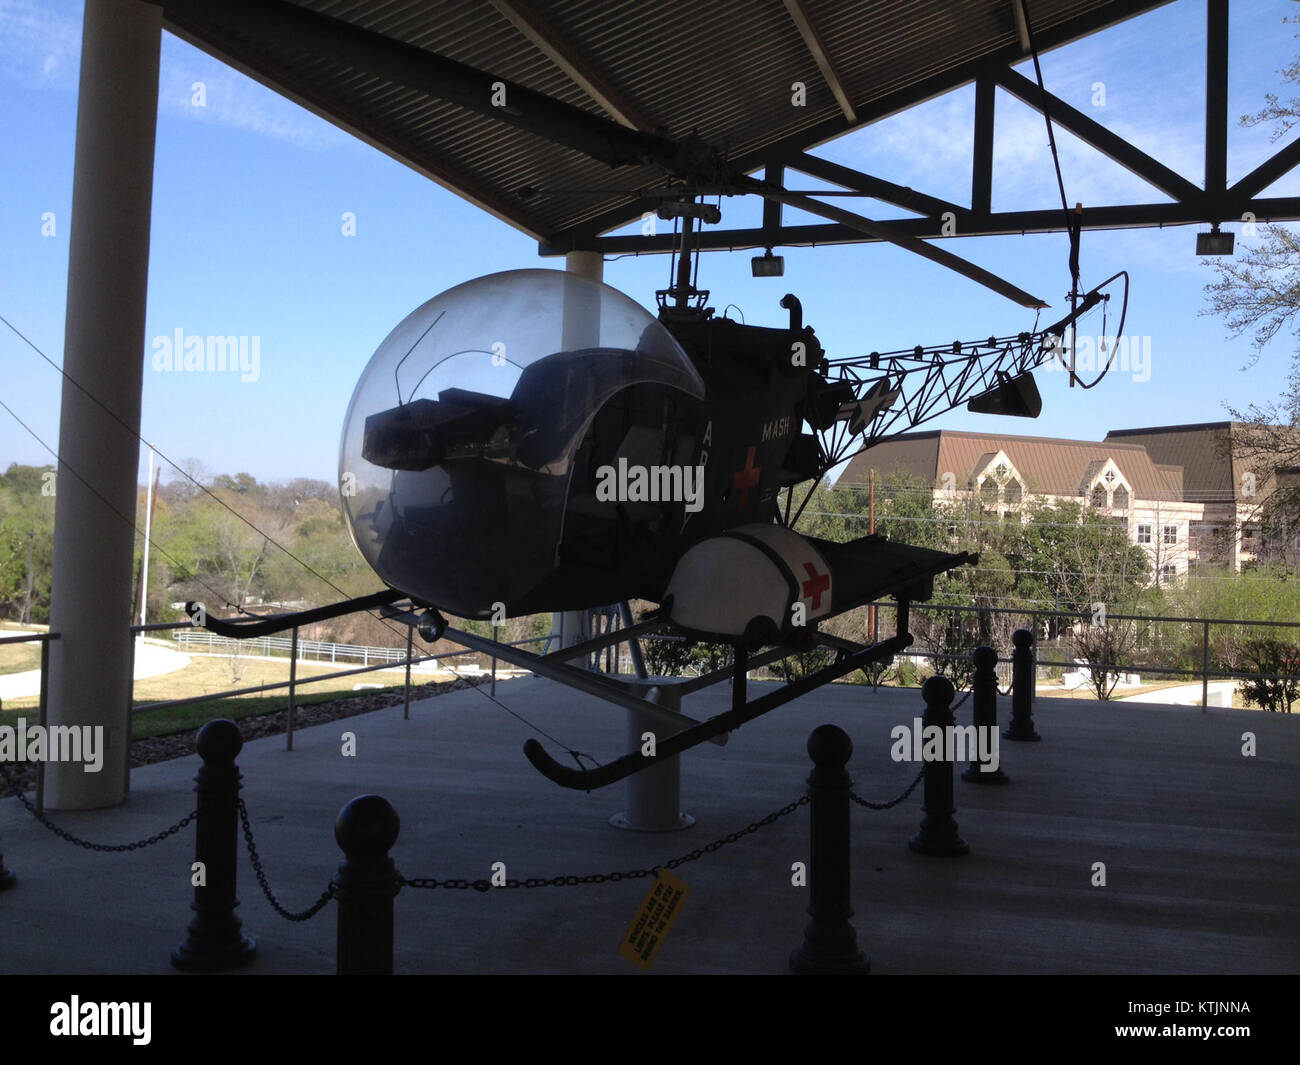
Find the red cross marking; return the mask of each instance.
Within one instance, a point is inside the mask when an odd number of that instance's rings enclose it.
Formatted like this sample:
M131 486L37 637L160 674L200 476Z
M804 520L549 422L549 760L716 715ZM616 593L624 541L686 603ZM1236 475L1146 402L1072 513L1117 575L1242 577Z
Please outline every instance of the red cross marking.
M759 485L761 467L755 467L756 447L752 446L748 448L745 467L733 474L733 481L732 490L739 493L739 505L744 508L748 503L748 493L750 488Z
M803 565L808 575L809 579L802 584L802 593L803 597L812 599L812 609L816 610L820 608L822 593L829 590L831 581L829 572L822 574L818 574L815 565L805 561Z

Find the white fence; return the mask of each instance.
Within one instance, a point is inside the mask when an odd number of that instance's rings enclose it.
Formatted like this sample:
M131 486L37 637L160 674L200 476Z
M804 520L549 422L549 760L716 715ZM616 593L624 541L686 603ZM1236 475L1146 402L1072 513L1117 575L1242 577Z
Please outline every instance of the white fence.
M289 657L292 646L292 638L284 636L266 636L237 640L223 637L201 629L176 629L173 634L179 650L231 655L251 655ZM357 662L368 665L390 662L401 663L406 661L406 649L399 648L353 645L300 639L298 641L298 660L338 662Z

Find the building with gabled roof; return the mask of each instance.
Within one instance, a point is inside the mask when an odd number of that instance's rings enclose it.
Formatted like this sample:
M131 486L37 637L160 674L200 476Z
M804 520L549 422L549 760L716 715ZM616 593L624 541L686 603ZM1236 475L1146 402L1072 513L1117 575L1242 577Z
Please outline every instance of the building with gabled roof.
M1205 503L1188 497L1182 464L1161 460L1163 449L1154 454L1143 443L1119 438L1102 442L947 430L900 434L853 458L836 484L866 485L873 469L879 479L901 472L931 485L937 502L971 496L998 519L1016 510L1027 495L1052 503L1070 500L1120 520L1133 542L1145 548L1159 583L1166 584L1184 574L1199 560L1194 536L1205 524Z
M1262 455L1245 440L1251 427L1239 421L1216 422L1109 431L1105 441L1142 446L1156 462L1179 463L1183 472L1183 498L1204 505L1204 517L1192 526L1192 549L1197 559L1241 570L1272 554L1280 545L1268 542L1262 519L1264 503L1279 486L1294 478L1294 471L1274 463L1275 456Z

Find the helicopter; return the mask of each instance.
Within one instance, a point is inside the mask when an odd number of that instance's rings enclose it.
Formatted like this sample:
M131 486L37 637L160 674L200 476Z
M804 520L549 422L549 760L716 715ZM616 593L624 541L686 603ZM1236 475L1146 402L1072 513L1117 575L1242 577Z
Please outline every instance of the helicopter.
M670 285L657 293L657 315L609 285L559 270L511 270L459 284L416 308L381 343L358 380L344 421L339 462L340 501L354 543L386 588L375 595L270 619L216 619L190 604L191 618L224 636L251 637L367 608L412 626L428 641L446 638L651 717L668 730L653 756L635 752L594 768L568 768L530 739L523 752L540 772L562 786L587 790L614 782L704 741L723 742L734 728L832 680L889 659L910 645L908 606L932 597L934 578L979 556L915 547L873 534L840 544L803 535L795 527L814 487L851 455L963 404L972 411L1037 417L1043 405L1031 371L1051 360L1065 361L1068 330L1120 292L1119 334L1129 298L1127 273L1120 272L1089 291L1080 292L1075 253L1069 313L1048 326L1006 336L838 358L827 354L793 293L780 300L789 320L781 327L749 325L716 314L692 281L693 229L720 216L702 197L752 194L821 214L918 253L1037 312L1045 303L979 267L873 220L734 170L719 147L637 131L575 109L571 124L553 123L555 140L616 166L654 164L666 172L665 183L633 194L660 198L659 215L681 222ZM658 706L615 678L572 665L573 660L627 642L639 675L646 675L638 640L663 635L728 645L733 663L706 679L732 682L731 708L703 722ZM617 604L623 627L548 653L536 654L449 625L446 614L475 620L602 608ZM820 627L832 617L887 596L897 600L896 633L869 645L832 635ZM834 652L829 664L754 699L747 696L748 671L817 646ZM507 86L512 109L482 108L471 94L457 102L509 123L544 105L552 119L565 106L518 86ZM631 615L632 599L658 605L638 622ZM459 66L458 79L503 80ZM792 502L799 487L809 486L797 511Z
M1031 371L1062 356L1067 330L1085 313L1108 303L1117 275L1083 296L1075 310L1042 330L842 359L829 357L793 293L781 299L789 321L784 327L748 325L715 315L696 292L662 291L658 317L610 286L557 270L517 270L476 278L433 298L407 316L380 345L357 383L345 420L340 451L340 499L352 540L388 590L361 599L268 619L222 620L203 615L202 624L221 635L251 637L365 608L414 626L428 642L445 637L654 718L671 731L651 757L635 753L593 769L567 767L530 739L524 753L548 778L568 788L598 788L706 740L719 741L740 724L852 671L888 660L909 646L908 605L931 598L934 578L979 556L911 546L874 534L837 544L796 531L795 490L816 484L854 453L963 404L972 411L1036 417L1043 406ZM572 666L572 660L626 642L644 675L638 640L661 634L728 645L734 660L716 679L732 681L732 709L702 722L654 705L613 677ZM446 616L488 619L605 607L619 604L622 628L540 656L449 625ZM869 646L825 633L819 627L834 616L888 596L898 600L896 633ZM829 665L754 700L746 697L747 671L816 646L835 652ZM629 604L636 598L659 606L634 623Z

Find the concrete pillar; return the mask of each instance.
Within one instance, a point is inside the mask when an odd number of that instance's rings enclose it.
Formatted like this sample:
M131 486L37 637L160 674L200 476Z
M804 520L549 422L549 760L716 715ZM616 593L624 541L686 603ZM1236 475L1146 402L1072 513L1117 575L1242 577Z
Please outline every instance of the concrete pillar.
M591 316L598 308L588 306L583 293L574 293L566 297L563 313L563 347L567 350L593 346L599 341L592 328ZM560 647L568 647L590 638L591 634L587 610L557 613L553 620L553 630L561 633ZM566 272L596 281L603 281L603 257L600 252L575 251L565 254ZM585 666L583 662L573 662L578 666Z
M672 831L692 827L696 819L680 810L680 756L673 756L654 767L633 774L626 779L624 811L609 818L614 827L639 831L656 832ZM653 703L676 712L681 712L681 694L679 684L668 678L653 678L639 683L630 681L627 687ZM657 739L667 739L660 721L629 709L627 715L629 752L643 750L646 733L654 733Z
M566 272L575 273L590 280L603 281L603 253L596 251L573 251L566 254L565 259Z
M48 719L51 725L102 726L105 755L101 772L84 772L81 764L51 763L46 771L45 804L52 809L90 809L120 804L126 790L129 738L131 584L137 490L144 334L162 8L139 0L85 0L78 107L63 369L82 387L63 381L54 544L51 628L62 636L52 643ZM116 415L127 429L87 396L86 391Z

